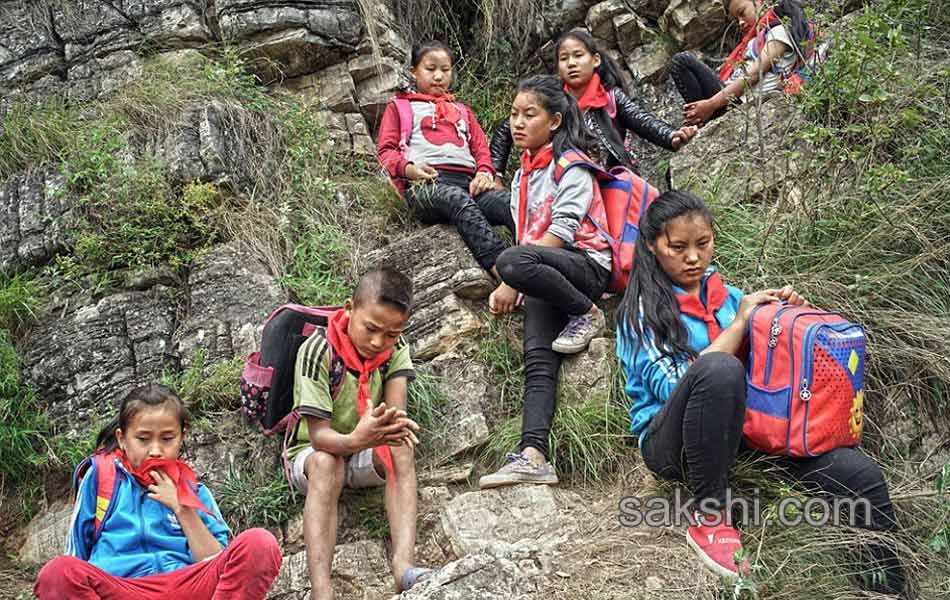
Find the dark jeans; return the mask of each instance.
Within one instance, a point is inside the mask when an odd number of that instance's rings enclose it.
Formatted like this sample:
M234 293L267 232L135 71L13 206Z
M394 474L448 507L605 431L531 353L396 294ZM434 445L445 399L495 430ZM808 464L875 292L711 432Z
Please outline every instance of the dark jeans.
M674 56L671 62L670 75L685 103L689 103L710 98L720 91L724 86L717 73L690 53L686 52L680 52ZM711 119L717 118L726 112L726 108L721 108L712 115ZM733 104L739 101L734 99Z
M502 190L489 190L474 198L468 192L472 176L465 173L440 169L437 182L429 184L409 184L406 193L406 200L416 217L426 224L446 223L454 225L479 264L486 270L490 270L505 247L504 242L492 226L503 225L513 232L514 225L510 210L510 192Z
M720 506L725 502L729 473L740 449L745 412L746 387L744 367L738 359L727 353L709 353L699 357L687 370L663 407L650 422L641 451L646 465L659 477L687 481L697 501ZM788 479L797 481L813 494L851 498L865 498L870 506L870 514L865 514L861 504L857 504L853 522L858 526L877 531L894 531L897 525L886 482L879 466L862 451L852 448L839 448L823 455L809 458L770 457ZM886 573L885 589L898 590L903 587L903 572L893 547L875 542L867 547L873 567Z
M525 384L521 448L533 447L548 457L550 432L556 407L557 376L563 356L551 349L553 343L572 315L580 315L590 311L593 302L603 294L608 283L610 273L581 251L533 246L515 246L504 251L498 259L497 266L500 276L505 283L525 294L524 351Z

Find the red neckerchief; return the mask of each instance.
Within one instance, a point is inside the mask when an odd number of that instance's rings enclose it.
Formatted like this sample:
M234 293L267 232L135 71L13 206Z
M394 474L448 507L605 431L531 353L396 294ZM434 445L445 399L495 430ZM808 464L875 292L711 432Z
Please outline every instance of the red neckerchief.
M761 29L781 22L773 7L769 9L756 26L749 28L741 42L731 53L721 68L719 74L720 80L724 82L728 80L735 70L735 66L743 61L748 43L755 37Z
M161 471L175 483L179 503L183 506L187 506L206 513L220 522L219 517L206 508L197 495L197 483L195 475L191 468L181 459L173 460L161 458L148 458L136 470L131 466L124 451L118 450L116 454L125 468L136 480L142 487L146 488L156 484L150 473L154 471Z
M345 309L340 309L329 318L327 330L327 339L336 354L342 359L344 364L349 370L357 372L359 376L359 384L357 398L358 414L362 417L369 405L371 398L369 387L369 377L372 372L380 368L390 357L392 353L392 349L386 351L369 360L364 361L359 355L347 333L349 318L346 314ZM390 448L386 444L374 447L374 452L384 464L388 473L393 474L393 466Z
M553 159L553 146L549 144L532 156L527 149L522 153L520 158L522 170L521 177L519 184L519 195L517 233L517 237L518 241L522 241L527 219L528 175L535 170L545 168L550 164Z
M436 126L436 123L440 120L444 120L455 126L461 121L462 117L461 112L456 105L454 96L450 94L444 94L440 96L435 96L411 92L405 92L402 97L410 101L417 101L430 102L436 105L435 117L433 120L433 130Z
M714 272L705 280L706 292L706 306L703 305L699 297L689 294L676 294L681 313L703 320L707 326L710 344L721 334L721 329L716 319L715 314L722 306L728 298L729 294L718 273Z
M608 94L601 82L601 78L597 72L594 72L592 77L582 95L578 100L579 107L584 111L606 107L608 103ZM566 92L570 92L566 84L564 88Z

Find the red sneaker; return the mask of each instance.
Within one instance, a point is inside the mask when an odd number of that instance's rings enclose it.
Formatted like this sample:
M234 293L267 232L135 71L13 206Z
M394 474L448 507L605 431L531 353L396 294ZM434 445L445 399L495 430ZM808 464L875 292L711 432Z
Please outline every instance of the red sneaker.
M723 514L703 515L696 513L696 521L699 524L687 527L687 542L696 552L704 565L719 576L723 577L736 578L740 573L745 574L749 573L748 558L743 558L740 565L735 565L734 554L742 549L739 533L735 528L726 524Z

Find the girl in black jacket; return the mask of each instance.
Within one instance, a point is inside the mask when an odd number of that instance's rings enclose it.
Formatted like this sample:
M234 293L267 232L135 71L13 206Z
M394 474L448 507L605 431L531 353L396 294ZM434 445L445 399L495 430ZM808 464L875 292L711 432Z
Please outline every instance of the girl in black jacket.
M697 127L686 127L676 130L640 106L623 91L619 65L606 53L600 52L591 36L582 31L570 31L559 38L555 47L558 75L563 83L565 91L575 97L584 113L584 119L588 130L598 141L599 161L608 168L620 165L636 171L634 161L627 151L624 142L628 130L658 146L675 151L690 140L697 132ZM506 118L496 129L490 147L493 165L499 174L504 173L512 145L510 124Z

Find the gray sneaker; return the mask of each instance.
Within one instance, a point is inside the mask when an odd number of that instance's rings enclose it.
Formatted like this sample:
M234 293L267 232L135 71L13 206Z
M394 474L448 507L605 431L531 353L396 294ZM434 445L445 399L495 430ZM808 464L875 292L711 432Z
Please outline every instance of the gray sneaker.
M574 354L585 350L592 339L602 332L605 326L604 312L599 311L594 315L588 314L572 317L556 339L552 343L552 350L564 354Z
M479 478L479 489L486 489L523 483L555 485L559 482L552 465L546 461L543 465L537 466L522 454L507 453L506 458L506 464L496 472Z

